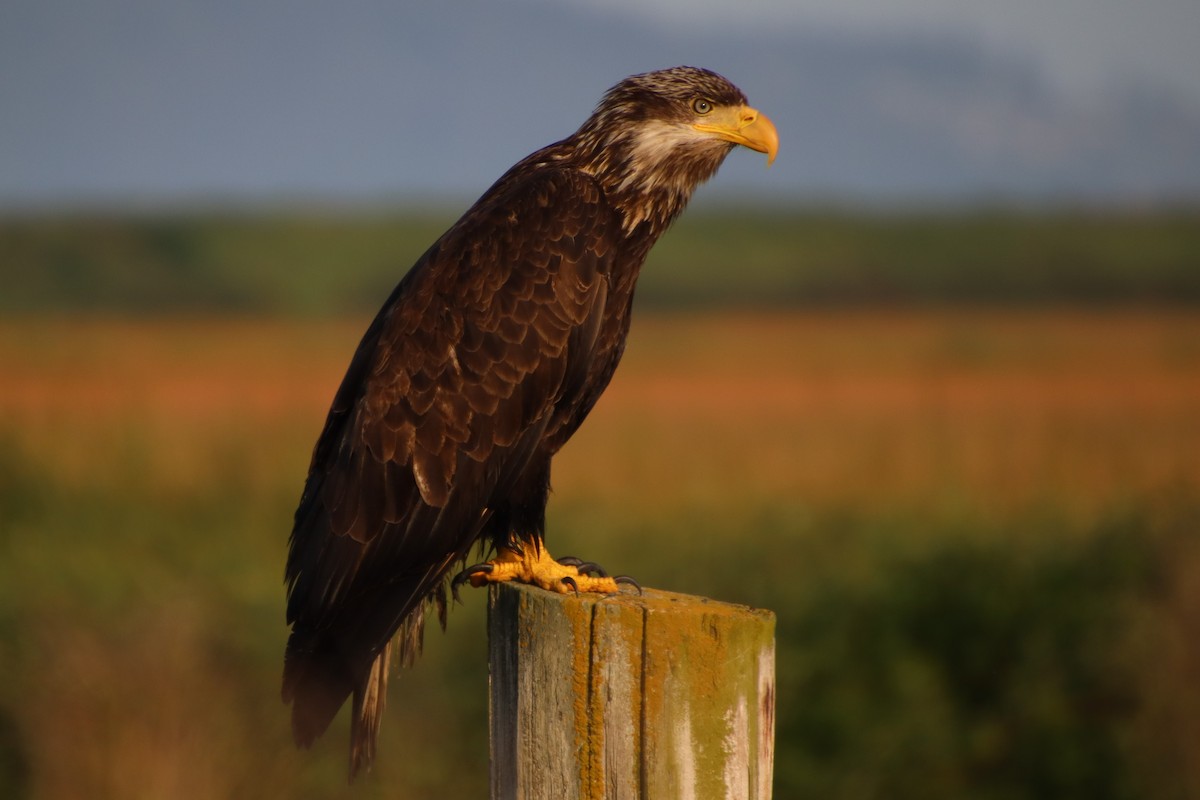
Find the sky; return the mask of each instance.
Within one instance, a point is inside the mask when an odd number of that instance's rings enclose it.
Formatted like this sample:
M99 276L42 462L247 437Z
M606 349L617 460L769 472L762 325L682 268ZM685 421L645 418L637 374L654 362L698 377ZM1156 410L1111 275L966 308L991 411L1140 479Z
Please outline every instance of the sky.
M741 152L729 160L712 191L865 197L957 193L1140 198L1200 196L1200 0L498 0L101 0L6 0L0 7L0 210L171 198L370 197L477 194L513 161L575 129L606 87L631 72L689 62L723 71L779 122L784 147L770 174Z
M977 39L985 45L1026 53L1045 67L1049 76L1068 91L1105 92L1111 83L1135 79L1165 85L1200 99L1200 0L736 0L568 0L574 4L596 8L616 8L666 27L685 25L709 29L729 25L761 29L783 26L826 26L873 34L950 32Z

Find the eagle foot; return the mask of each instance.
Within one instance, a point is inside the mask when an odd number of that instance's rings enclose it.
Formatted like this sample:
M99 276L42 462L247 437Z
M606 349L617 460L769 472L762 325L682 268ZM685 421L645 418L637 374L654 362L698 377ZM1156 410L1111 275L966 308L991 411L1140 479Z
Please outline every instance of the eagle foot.
M572 557L566 557L556 560L550 556L543 544L536 547L528 547L517 550L505 547L500 548L496 557L490 561L467 567L452 580L451 589L457 599L457 589L467 582L478 588L490 583L513 581L534 585L549 591L560 593L588 593L611 594L619 592L622 584L635 586L641 594L641 589L634 580L626 576L612 578L597 564Z

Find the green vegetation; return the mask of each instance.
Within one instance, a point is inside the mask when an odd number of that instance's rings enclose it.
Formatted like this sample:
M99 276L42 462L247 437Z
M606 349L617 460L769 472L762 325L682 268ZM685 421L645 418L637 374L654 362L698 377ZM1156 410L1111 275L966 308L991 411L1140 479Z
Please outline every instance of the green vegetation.
M339 313L377 307L391 290L401 272L429 246L449 222L445 218L408 217L244 216L77 218L37 218L0 221L0 270L20 277L0 299L0 310L25 313L61 310L158 313L209 311L319 313Z
M776 794L781 797L880 798L1184 798L1200 781L1194 760L1174 737L1197 734L1190 669L1176 659L1181 648L1195 658L1195 607L1180 604L1200 562L1200 506L1194 499L1152 500L1134 510L1109 509L1087 525L1034 510L997 519L974 508L935 522L892 511L807 508L799 499L745 506L732 494L687 508L673 507L634 521L601 501L571 500L553 512L554 538L561 552L584 552L660 585L773 608L779 616ZM210 477L178 486L156 477L146 453L155 445L133 433L96 468L109 474L79 483L53 474L48 455L5 448L0 474L0 512L5 520L0 567L0 744L0 792L6 797L307 797L482 796L487 792L486 665L482 592L470 592L452 615L448 635L430 632L424 660L394 680L376 773L350 790L344 786L345 718L309 753L293 750L277 693L283 640L280 569L283 542L298 483L299 441L256 440L255 445L280 447L269 475L239 455L247 440L234 430L188 453Z
M1045 215L1004 212L974 212L954 215L808 212L709 212L686 215L654 252L639 290L646 307L774 305L1084 302L1106 304L1132 302L1200 303L1200 215L1193 211L1154 214L1061 212ZM454 215L425 212L367 215L240 215L0 219L0 274L5 276L0 312L72 310L165 313L202 310L323 314L374 310L398 279L452 221Z
M721 305L731 301L752 305L991 303L1029 303L1161 301L1192 303L1200 302L1200 217L1195 213L1149 215L1058 212L1046 215L999 212L952 214L844 214L826 213L753 215L745 213L686 217L655 251L653 265L640 286L655 304Z

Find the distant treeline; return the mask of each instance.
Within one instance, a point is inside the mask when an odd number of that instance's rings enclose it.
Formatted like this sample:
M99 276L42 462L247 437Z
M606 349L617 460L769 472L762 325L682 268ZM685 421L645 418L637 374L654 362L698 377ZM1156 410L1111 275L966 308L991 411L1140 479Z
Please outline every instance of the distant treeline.
M1200 303L1200 210L1146 213L1082 212L857 213L821 211L704 211L687 215L654 250L639 287L639 304L658 307L779 306L898 304ZM0 219L0 312L260 312L290 314L367 313L377 308L403 273L453 220L453 213L293 213L112 216L73 215Z

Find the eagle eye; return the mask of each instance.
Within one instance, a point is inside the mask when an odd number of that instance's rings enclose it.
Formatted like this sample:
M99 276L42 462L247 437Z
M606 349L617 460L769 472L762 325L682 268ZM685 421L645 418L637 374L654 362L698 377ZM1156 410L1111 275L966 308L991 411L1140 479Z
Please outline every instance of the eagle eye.
M700 115L705 115L709 113L713 110L713 103L707 99L699 98L692 102L692 107L695 112Z

